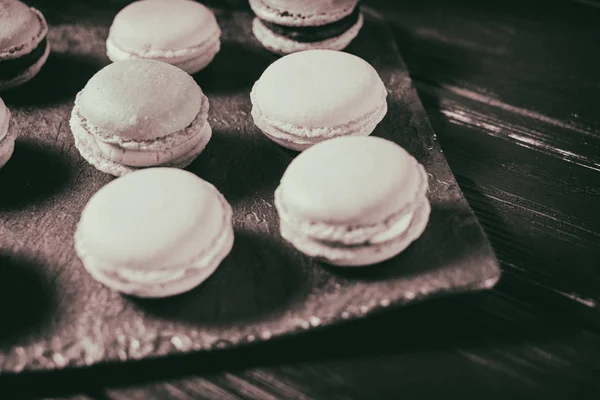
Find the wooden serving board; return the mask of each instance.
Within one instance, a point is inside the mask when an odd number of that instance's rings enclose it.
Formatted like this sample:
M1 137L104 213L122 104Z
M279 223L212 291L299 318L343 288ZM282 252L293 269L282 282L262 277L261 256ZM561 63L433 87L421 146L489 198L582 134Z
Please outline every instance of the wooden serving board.
M39 76L23 87L2 95L13 116L10 127L19 134L13 158L0 173L0 373L57 369L239 346L365 317L377 311L440 295L492 287L499 278L499 265L480 226L464 198L444 158L394 41L381 17L367 8L364 29L347 50L365 59L377 69L388 89L389 112L373 134L398 142L424 165L429 176L432 211L429 224L422 237L398 257L375 267L349 270L329 267L298 253L281 239L272 195L285 169L296 154L271 142L253 125L249 95L252 84L276 57L262 48L251 34L251 12L228 6L215 9L223 34L222 50L208 68L194 76L211 101L209 121L215 133L205 152L187 169L217 186L233 206L236 235L233 251L210 279L188 294L161 300L140 300L123 296L92 280L73 252L73 235L82 208L96 191L113 179L89 166L76 151L68 122L75 95L93 74L110 62L105 54L105 41L112 18L123 4L117 6L102 2L94 5L63 1L36 4L47 17L52 54Z

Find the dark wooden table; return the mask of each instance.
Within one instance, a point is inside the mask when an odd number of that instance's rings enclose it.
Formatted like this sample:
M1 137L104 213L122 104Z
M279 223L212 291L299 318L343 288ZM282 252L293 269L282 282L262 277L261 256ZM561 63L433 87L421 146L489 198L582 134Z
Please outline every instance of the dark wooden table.
M490 238L502 264L503 278L493 291L432 301L310 334L233 351L47 375L2 381L2 398L11 399L28 395L56 399L417 399L466 397L571 399L600 398L600 55L600 1L590 0L550 2L490 0L485 2L416 0L398 2L368 1L386 15L445 153L461 187Z

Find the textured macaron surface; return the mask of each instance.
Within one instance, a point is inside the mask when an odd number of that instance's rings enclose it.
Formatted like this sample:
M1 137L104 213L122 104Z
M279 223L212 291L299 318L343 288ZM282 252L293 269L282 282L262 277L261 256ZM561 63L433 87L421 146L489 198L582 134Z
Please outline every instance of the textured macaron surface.
M28 45L39 34L41 26L37 15L25 4L17 0L2 0L0 3L0 55L5 52L9 51L13 48L24 45Z
M117 135L124 139L141 140L151 140L166 136L185 128L198 116L204 96L201 89L190 75L178 68L169 64L150 60L133 59L114 63L107 66L94 75L88 82L80 94L77 105L82 116L97 129L106 133Z
M116 16L110 29L110 38L117 46L123 50L139 54L155 51L159 52L180 50L197 46L219 35L220 31L214 14L210 9L198 2L189 0L142 0L131 3L120 11Z
M285 25L320 25L336 21L349 14L359 1L357 0L304 0L300 1L296 0L250 0L250 4L259 18Z
M212 247L224 231L224 209L215 189L211 184L184 170L165 168L153 168L134 172L111 182L102 188L89 200L82 213L76 235L86 253L108 265L143 270L164 269L170 267L185 267Z
M262 114L282 123L308 127L332 127L342 125L357 119L379 107L385 101L386 89L377 72L371 65L359 57L343 52L319 49L294 53L281 58L270 65L255 84L252 93L253 105L259 108Z
M299 220L337 225L348 225L353 226L379 223L401 210L414 200L423 184L416 160L400 146L386 139L370 136L368 137L347 137L332 139L318 144L301 153L290 163L281 180L279 188L282 203L289 214Z

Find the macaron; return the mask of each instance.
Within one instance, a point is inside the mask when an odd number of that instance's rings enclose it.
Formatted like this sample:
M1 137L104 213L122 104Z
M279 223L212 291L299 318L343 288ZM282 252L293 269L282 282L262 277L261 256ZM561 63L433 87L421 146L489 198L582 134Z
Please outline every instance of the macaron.
M2 99L0 97L0 169L6 164L13 154L16 135L14 132L9 132L10 119L11 115L10 111L5 105Z
M0 5L0 91L18 86L32 79L41 69L47 60L50 50L47 38L48 27L45 19L41 12L17 0L1 0Z
M133 2L121 10L116 16L111 26L106 44L108 58L113 61L118 61L135 58L148 59L165 62L176 66L191 74L195 73L207 66L213 59L220 49L220 38L221 32L214 14L210 9L198 2L189 0L142 0Z
M75 250L83 265L93 278L116 291L138 297L156 298L170 296L186 292L197 286L210 276L232 249L234 239L231 207L218 190L211 184L187 171L170 168L152 168L132 173L112 181L93 195L83 209L74 237Z
M357 36L363 24L363 18L358 0L335 0L331 1L313 0L250 0L250 5L256 16L253 22L252 30L255 36L264 47L275 53L284 54L313 49L320 49L343 50Z
M191 76L182 70L170 64L151 60L133 59L118 62L108 65L94 75L77 95L71 116L70 123L76 146L83 158L99 170L112 175L121 176L138 169L156 166L163 166L183 168L190 164L205 148L211 137L212 131L207 119L209 107L208 99Z
M428 184L427 175L422 165L402 147L388 140L372 136L336 138L316 145L297 156L286 169L275 193L275 204L280 220L280 230L282 237L300 251L330 264L342 266L364 266L378 263L398 255L422 234L428 222L431 207L427 198Z
M252 109L251 114L256 125L265 135L277 143L287 148L300 151L325 140L341 136L365 136L371 134L387 112L387 90L376 70L366 61L352 54L336 51L319 49L295 53L282 57L269 66L254 85L251 92Z

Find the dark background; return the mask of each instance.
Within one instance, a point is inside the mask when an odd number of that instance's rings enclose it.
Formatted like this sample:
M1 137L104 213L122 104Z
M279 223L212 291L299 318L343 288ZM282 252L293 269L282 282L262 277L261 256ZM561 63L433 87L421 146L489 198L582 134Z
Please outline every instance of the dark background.
M600 2L591 0L569 1L489 1L367 1L385 14L455 176L492 242L503 269L503 278L493 291L436 300L319 332L235 351L142 363L116 368L99 367L84 371L0 381L1 398L19 398L31 393L51 398L90 399L239 399L408 399L468 397L498 398L593 399L600 398L600 195L600 55Z

